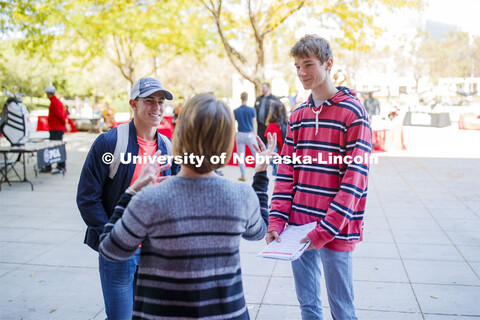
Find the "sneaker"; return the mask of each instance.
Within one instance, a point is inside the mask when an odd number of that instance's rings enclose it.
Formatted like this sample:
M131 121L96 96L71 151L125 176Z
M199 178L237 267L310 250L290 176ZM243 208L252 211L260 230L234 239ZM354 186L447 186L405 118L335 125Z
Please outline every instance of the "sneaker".
M48 173L52 172L52 168L48 168L44 167L38 170L40 173Z
M56 170L52 171L52 174L60 174L65 175L66 171L66 169L64 168L57 168Z
M242 177L238 178L238 181L246 181L246 178Z

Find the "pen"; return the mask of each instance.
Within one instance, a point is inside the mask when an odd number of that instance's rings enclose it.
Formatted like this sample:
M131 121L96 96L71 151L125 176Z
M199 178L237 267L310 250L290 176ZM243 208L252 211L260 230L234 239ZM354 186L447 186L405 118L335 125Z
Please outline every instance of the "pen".
M308 248L308 246L310 243L310 241L308 241L304 243L303 247L301 247L300 251L303 251L307 246Z

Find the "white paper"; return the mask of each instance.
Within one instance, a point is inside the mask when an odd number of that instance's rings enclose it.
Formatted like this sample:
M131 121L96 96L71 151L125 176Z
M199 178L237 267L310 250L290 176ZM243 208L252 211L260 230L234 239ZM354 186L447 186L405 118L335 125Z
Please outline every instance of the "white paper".
M304 238L308 233L316 227L317 223L315 222L308 223L310 224L295 226L297 225L289 226L280 234L281 242L278 242L274 240L263 249L259 254L260 257L269 258L292 261L298 259L301 255L308 247L310 243L300 243L300 240Z

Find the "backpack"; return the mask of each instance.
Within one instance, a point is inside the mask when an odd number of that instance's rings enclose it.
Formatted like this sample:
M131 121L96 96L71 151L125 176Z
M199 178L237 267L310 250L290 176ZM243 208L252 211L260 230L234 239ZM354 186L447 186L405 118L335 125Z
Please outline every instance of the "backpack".
M120 155L126 152L128 144L129 136L129 123L118 125L117 130L117 140L115 148L113 155L113 160L109 167L109 178L113 179L115 175L118 170L120 163ZM170 140L166 136L159 134L166 146L168 155L172 155L172 144Z
M29 115L28 111L25 105L20 100L16 98L11 97L7 99L1 114L0 123L0 134L3 134L11 144L13 146L21 146L25 144L31 132L31 127Z

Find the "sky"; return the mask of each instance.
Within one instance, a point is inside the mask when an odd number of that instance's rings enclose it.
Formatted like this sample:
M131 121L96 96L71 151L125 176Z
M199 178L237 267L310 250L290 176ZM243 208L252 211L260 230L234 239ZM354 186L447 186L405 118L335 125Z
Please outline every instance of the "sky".
M385 29L386 33L384 34L385 38L390 38L404 34L415 35L417 28L421 28L424 24L426 20L430 20L456 26L462 31L468 32L472 35L480 36L480 0L424 0L427 4L423 12L414 11L406 9L395 9L394 12L387 10L374 18L374 24ZM312 23L300 28L296 28L296 37L299 38L307 33L320 34L328 39L332 37L338 36L338 30L327 30L319 24Z
M479 20L480 12L480 0L428 0L428 6L423 14L425 18L437 21L460 26L462 30L479 35L480 35L480 24Z
M480 12L480 0L425 0L427 4L423 12L414 12L403 9L377 17L376 20L381 25L386 26L388 30L393 31L400 28L410 28L414 26L424 19L430 20L460 27L460 30L476 35L480 35L480 24L479 20Z

